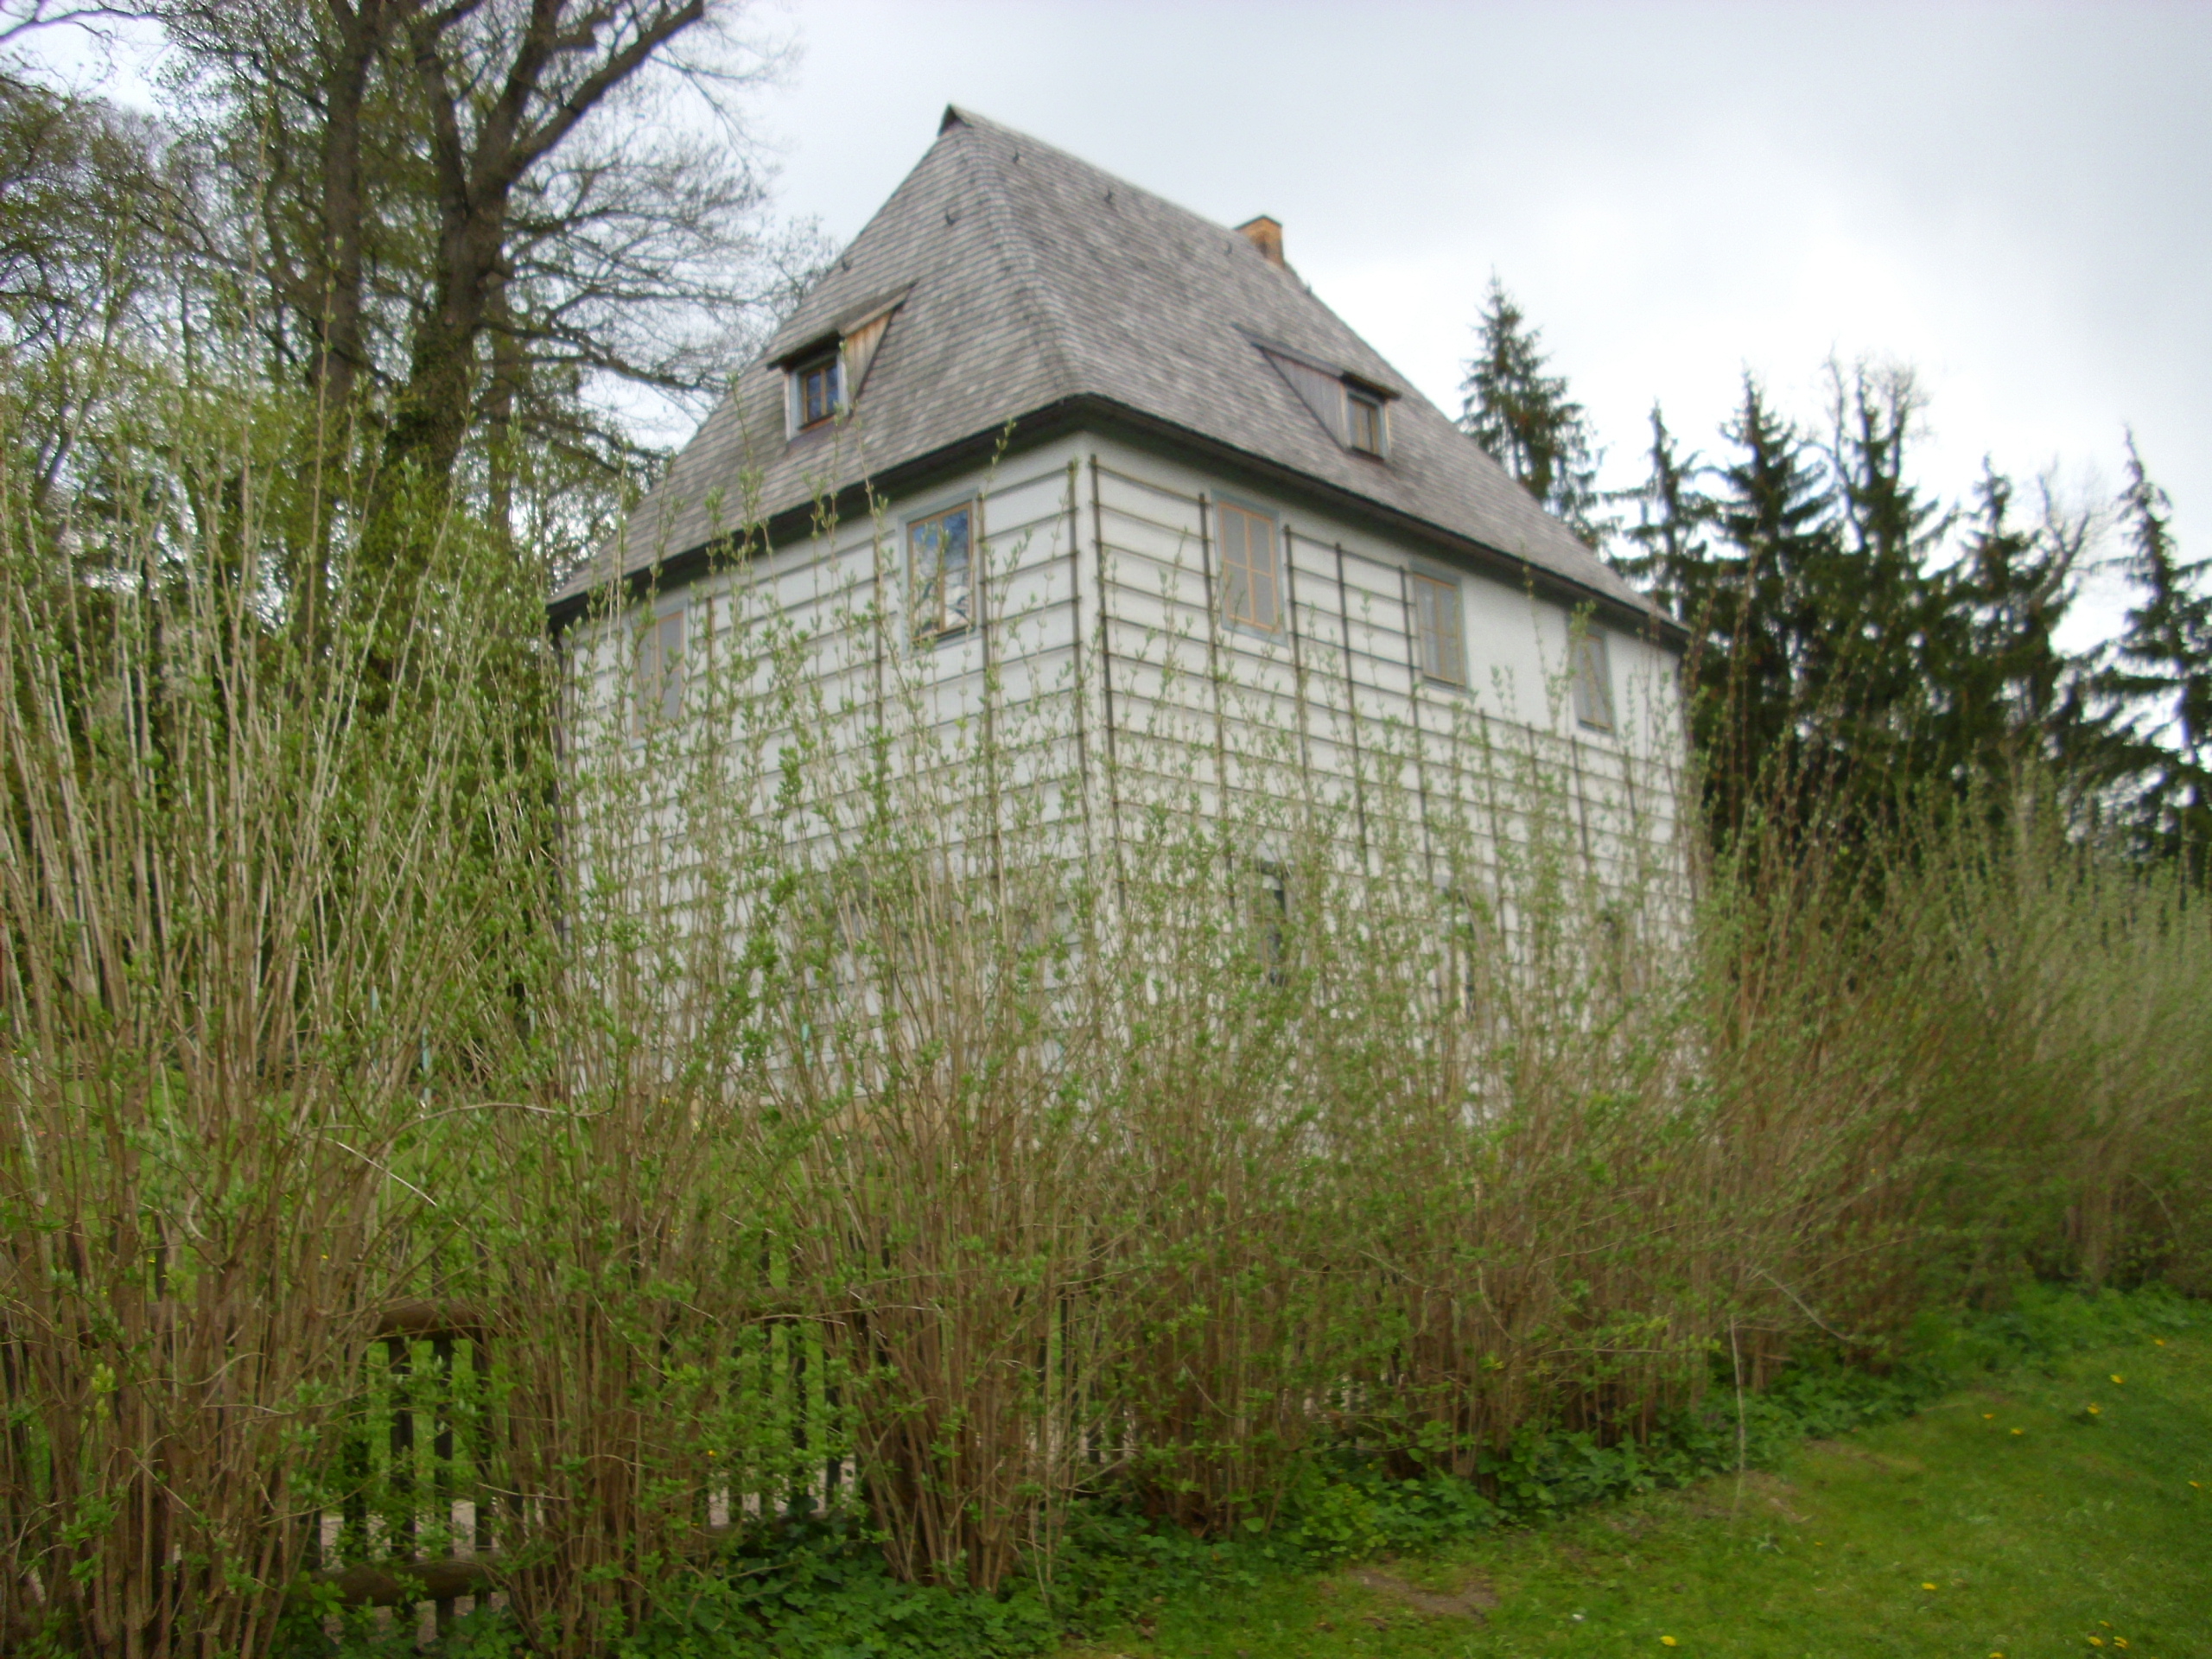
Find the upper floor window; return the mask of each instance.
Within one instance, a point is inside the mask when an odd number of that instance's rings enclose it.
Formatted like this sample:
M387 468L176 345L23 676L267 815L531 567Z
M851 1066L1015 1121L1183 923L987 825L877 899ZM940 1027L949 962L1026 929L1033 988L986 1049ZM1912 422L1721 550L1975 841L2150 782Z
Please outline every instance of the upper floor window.
M843 403L842 372L840 353L835 351L795 365L791 371L792 415L794 429L804 430L832 420L839 412Z
M1289 348L1262 345L1260 350L1337 442L1356 452L1382 460L1389 453L1389 422L1387 406L1397 394L1380 385L1294 353Z
M1456 685L1465 685L1466 679L1460 591L1458 583L1414 573L1411 578L1416 640L1421 671L1428 678Z
M965 629L972 621L972 504L963 504L909 523L908 537L913 613L912 631L917 640L925 642Z
M684 688L683 661L685 617L680 608L646 621L638 633L632 670L632 732L641 738L656 724L673 720L681 709Z
M903 289L876 297L849 312L837 323L797 337L791 349L772 359L786 381L787 438L830 424L849 412L860 397L891 323L909 290Z
M1345 391L1348 446L1354 450L1380 457L1385 448L1385 423L1383 399L1363 388L1347 385Z
M1274 521L1271 517L1222 503L1217 512L1221 562L1221 610L1224 620L1272 632L1280 627L1279 569Z
M1572 639L1573 694L1577 722L1587 728L1610 732L1616 727L1611 679L1606 636L1594 629L1575 633Z

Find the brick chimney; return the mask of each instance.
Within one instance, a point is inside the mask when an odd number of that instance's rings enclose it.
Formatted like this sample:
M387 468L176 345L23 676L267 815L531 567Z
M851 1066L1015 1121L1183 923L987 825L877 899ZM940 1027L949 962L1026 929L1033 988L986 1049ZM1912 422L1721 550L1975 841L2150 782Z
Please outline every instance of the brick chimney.
M1281 224L1271 217L1262 214L1235 227L1238 232L1246 237L1268 262L1278 266L1285 265Z

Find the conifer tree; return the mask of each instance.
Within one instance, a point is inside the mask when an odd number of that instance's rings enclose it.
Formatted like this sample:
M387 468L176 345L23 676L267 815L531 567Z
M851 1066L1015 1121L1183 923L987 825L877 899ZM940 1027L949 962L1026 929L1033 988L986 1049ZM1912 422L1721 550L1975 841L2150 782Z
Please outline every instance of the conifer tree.
M1478 353L1466 362L1460 426L1536 498L1593 548L1602 544L1610 527L1594 517L1601 499L1594 483L1600 458L1583 406L1571 398L1566 377L1547 373L1548 360L1540 335L1493 272L1478 329Z
M2063 511L2046 482L2039 521L2024 523L2014 515L2015 485L1986 460L1966 523L1961 556L1935 579L1928 655L1939 705L1939 767L1957 788L1982 783L2005 787L2024 765L2049 766L2071 795L2090 794L2109 780L2114 765L2110 717L2093 708L2088 664L2060 646L2057 634L2072 606L2094 527L2092 514Z
M1650 411L1651 443L1646 453L1648 469L1643 483L1619 493L1615 499L1635 507L1636 522L1621 531L1628 547L1615 553L1611 561L1621 574L1695 631L1711 596L1709 532L1715 505L1699 484L1707 469L1700 453L1682 454L1656 401Z
M2148 476L2132 431L2127 434L2127 481L2119 500L2128 550L2123 568L2138 601L2128 611L2107 685L2116 696L2145 710L2131 728L2140 758L2131 811L2146 849L2183 858L2194 874L2203 875L2212 842L2212 560L2184 561L2172 535L2171 499Z
M1942 585L1930 576L1930 560L1955 524L1956 516L1913 483L1907 459L1926 401L1909 368L1861 363L1848 372L1832 359L1828 365L1830 431L1826 459L1835 496L1834 537L1803 574L1806 601L1817 622L1802 641L1801 682L1820 706L1825 772L1839 784L1850 777L1864 792L1912 785L1939 762L1934 646L1942 635Z
M1746 375L1738 412L1722 429L1737 453L1716 470L1715 549L1705 626L1712 652L1694 686L1694 733L1707 759L1709 800L1716 833L1726 836L1740 828L1756 783L1776 767L1794 778L1806 760L1801 721L1814 701L1808 678L1814 640L1826 623L1820 605L1822 569L1834 562L1837 546L1835 492L1818 448L1790 422L1776 412L1756 380Z

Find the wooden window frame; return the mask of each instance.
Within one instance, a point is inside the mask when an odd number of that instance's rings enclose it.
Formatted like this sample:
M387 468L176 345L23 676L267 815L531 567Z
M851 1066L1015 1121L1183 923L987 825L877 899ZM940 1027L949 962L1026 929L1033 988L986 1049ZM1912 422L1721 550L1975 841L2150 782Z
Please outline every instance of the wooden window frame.
M1469 683L1462 585L1456 580L1414 570L1408 572L1414 614L1410 621L1414 633L1416 654L1425 680L1464 690ZM1423 611L1422 601L1425 597L1433 601L1437 623L1433 628ZM1448 619L1448 629L1442 625Z
M1570 633L1573 704L1577 723L1582 729L1607 733L1618 730L1607 635L1594 627L1576 627Z
M633 739L642 741L657 728L674 723L681 715L685 689L684 656L688 639L687 608L682 605L651 614L638 626L633 642L630 681L631 728Z
M975 626L974 601L977 588L976 503L971 497L906 520L906 537L912 613L911 632L916 643L928 645L963 634ZM953 518L963 519L961 535L963 553L957 606L945 585L944 526ZM925 553L921 539L931 526L940 526L935 543ZM925 568L925 558L934 562Z
M1290 881L1287 866L1274 859L1253 860L1250 868L1251 888L1249 903L1255 953L1268 984L1279 987L1287 982L1290 941Z
M1214 504L1214 544L1217 554L1217 606L1223 622L1272 636L1281 633L1283 626L1282 562L1279 522L1273 514L1223 500ZM1264 565L1255 565L1249 557L1254 525L1263 526L1267 551ZM1248 602L1245 611L1234 609L1233 601L1240 590ZM1231 524L1237 525L1236 557L1232 558ZM1239 580L1231 582L1232 569Z
M1461 1015L1473 1015L1479 1007L1482 981L1478 964L1484 957L1479 947L1492 938L1496 931L1489 923L1489 906L1465 888L1446 887L1443 899L1447 931L1445 969L1448 982L1446 992L1456 1001Z
M794 364L791 369L792 420L794 432L807 432L833 423L845 406L842 348L834 348ZM818 413L812 399L813 385L818 378L827 395Z
M1386 401L1382 396L1348 381L1344 387L1346 446L1354 452L1382 460L1388 446ZM1371 442L1363 442L1363 437L1371 438Z

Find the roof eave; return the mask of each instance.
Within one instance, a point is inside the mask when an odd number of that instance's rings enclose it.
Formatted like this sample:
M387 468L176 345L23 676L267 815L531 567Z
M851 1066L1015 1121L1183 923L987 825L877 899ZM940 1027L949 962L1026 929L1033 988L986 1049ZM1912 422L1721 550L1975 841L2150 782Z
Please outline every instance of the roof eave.
M1086 399L1098 417L1084 423L1118 429L1163 453L1200 451L1218 466L1241 472L1248 481L1303 500L1349 522L1397 537L1414 538L1481 573L1576 607L1590 603L1609 621L1651 636L1680 650L1688 647L1689 631L1662 610L1633 604L1512 552L1480 541L1352 490L1112 400L1095 397Z
M1157 453L1185 457L1195 452L1251 484L1264 486L1363 527L1426 543L1446 559L1574 607L1590 604L1606 620L1680 651L1688 648L1689 631L1662 610L1632 604L1503 549L1484 543L1343 486L1098 394L1084 392L1059 400L848 485L824 500L806 502L771 515L760 528L772 547L818 531L823 521L843 522L868 510L871 501L903 496L996 455L1027 450L1075 430L1093 429L1133 440ZM635 597L656 587L683 585L708 572L715 543L708 542L626 573L620 580L625 598ZM556 633L585 614L608 586L602 582L549 603L549 624Z
M912 494L943 477L989 461L995 455L1027 449L1080 426L1077 412L1086 400L1079 397L1065 400L982 430L842 486L836 492L774 512L747 530L759 532L770 547L786 545L820 533L823 525L847 523L871 510L871 502ZM634 599L654 588L683 585L709 572L716 550L734 540L734 531L687 548L624 572L619 581L624 600ZM556 633L577 620L604 598L613 577L549 601L549 623Z

